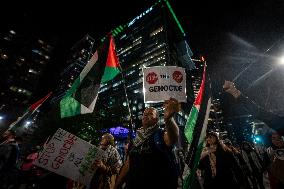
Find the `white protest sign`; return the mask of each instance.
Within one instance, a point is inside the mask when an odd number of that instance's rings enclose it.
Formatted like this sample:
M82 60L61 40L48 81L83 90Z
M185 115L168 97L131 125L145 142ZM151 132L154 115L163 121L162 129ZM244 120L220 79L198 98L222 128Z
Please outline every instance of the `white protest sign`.
M88 186L91 181L94 171L91 166L96 159L101 159L104 155L104 151L96 147L72 134L64 130L59 128L47 144L45 145L43 150L39 153L39 157L35 160L34 164L41 167L58 174L79 182Z
M177 99L180 102L186 102L186 76L185 69L180 67L174 66L156 66L158 67L153 67L143 68L143 82L144 102L146 103L161 102L168 99L173 98Z

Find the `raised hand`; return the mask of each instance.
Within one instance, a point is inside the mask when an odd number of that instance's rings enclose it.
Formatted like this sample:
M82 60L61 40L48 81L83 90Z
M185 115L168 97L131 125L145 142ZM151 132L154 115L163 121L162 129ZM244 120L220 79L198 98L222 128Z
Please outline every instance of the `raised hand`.
M165 108L164 114L164 118L165 120L170 119L173 115L175 113L179 112L181 108L180 105L180 104L176 99L172 98L168 99L170 100L165 100L165 101L163 105L164 109Z
M235 86L233 82L225 80L224 84L223 85L223 89L230 94L236 98L238 98L241 94L241 93Z

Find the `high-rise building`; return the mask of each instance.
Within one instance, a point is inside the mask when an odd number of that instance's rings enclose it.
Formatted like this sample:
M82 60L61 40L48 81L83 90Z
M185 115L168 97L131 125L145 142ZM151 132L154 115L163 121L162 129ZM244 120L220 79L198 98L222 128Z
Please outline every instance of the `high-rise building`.
M126 95L124 89L124 85L129 101L130 109L132 113L132 118L134 122L135 128L141 126L141 120L144 108L150 105L155 106L160 111L162 108L161 103L153 104L144 104L143 91L143 78L142 67L162 66L178 66L187 68L189 70L194 67L194 63L191 60L192 53L186 40L185 33L178 20L168 1L167 0L158 2L131 20L125 25L118 26L118 27L111 31L115 38L116 50L119 57L119 61L123 71L122 73L125 79L120 75L113 80L101 86L97 103L96 108L100 109L104 107L113 107L118 106L123 107L127 107ZM184 108L177 120L178 124L185 125L186 117L193 101L193 93L192 86L190 72L187 70L187 89L188 103L190 107ZM161 122L163 125L163 121L161 118Z
M2 31L0 35L0 74L2 79L0 81L0 99L1 113L7 114L6 116L11 115L7 119L13 120L17 116L23 113L23 109L27 108L30 104L39 86L39 82L50 60L53 50L54 44L34 34L26 32L19 32L15 30Z

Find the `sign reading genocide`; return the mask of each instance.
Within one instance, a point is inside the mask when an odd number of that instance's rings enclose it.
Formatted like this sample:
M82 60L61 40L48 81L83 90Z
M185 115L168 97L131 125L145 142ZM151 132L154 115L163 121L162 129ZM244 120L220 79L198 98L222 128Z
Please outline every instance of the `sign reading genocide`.
M46 169L50 171L86 185L89 185L95 170L92 167L93 162L97 159L101 159L105 155L104 151L81 139L74 135L60 128L59 128L49 141L44 147L44 149L40 152L38 157L34 163L35 165Z
M168 99L173 98L177 99L180 102L186 102L186 76L185 69L180 67L174 66L156 66L158 67L153 67L143 68L143 82L144 102L146 103L161 102Z

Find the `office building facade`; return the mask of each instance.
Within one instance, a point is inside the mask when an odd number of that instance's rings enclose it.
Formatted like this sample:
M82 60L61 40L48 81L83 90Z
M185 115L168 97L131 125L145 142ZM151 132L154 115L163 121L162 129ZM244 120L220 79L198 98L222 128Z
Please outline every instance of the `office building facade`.
M26 33L11 29L0 33L0 74L2 78L0 82L0 100L1 114L5 116L5 120L9 122L13 121L22 114L25 109L32 103L33 98L36 94L38 90L40 80L50 61L53 51L54 44L49 41L34 34L26 32Z
M143 94L143 78L142 67L162 66L178 66L187 68L187 70L194 68L194 64L191 60L192 53L186 40L185 34L168 2L166 1L160 1L131 20L125 25L115 28L112 32L115 38L116 48L122 70L122 74L118 76L113 80L103 85L100 90L98 100L96 105L96 109L100 109L107 106L110 107L119 106L127 108L128 106L128 102L126 98L126 93L129 101L130 111L131 111L135 129L141 126L141 120L144 108L151 105L157 108L161 112L162 108L161 103L153 104L145 104ZM193 101L193 90L188 90L188 89L192 89L192 85L189 70L187 75L187 95L192 97L188 101L190 108ZM184 125L186 120L185 118L186 114L182 111L180 116L177 116L177 120L180 125ZM126 120L130 118L126 115ZM163 121L161 118L161 122L163 125Z

